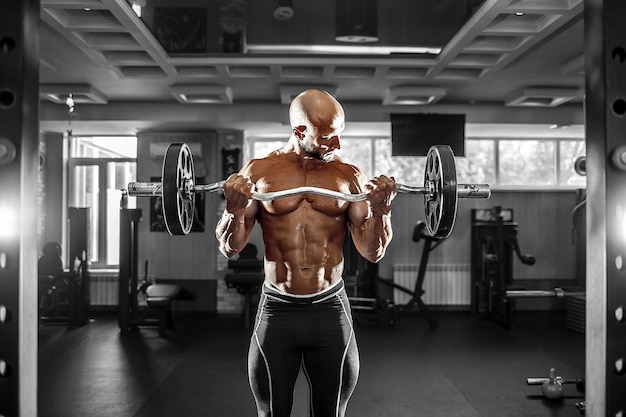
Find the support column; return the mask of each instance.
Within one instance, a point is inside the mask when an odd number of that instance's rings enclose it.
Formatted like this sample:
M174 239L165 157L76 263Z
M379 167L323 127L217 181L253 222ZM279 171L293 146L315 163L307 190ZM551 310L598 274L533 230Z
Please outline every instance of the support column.
M626 325L624 314L626 303L626 69L626 30L623 19L626 14L626 2L611 0L586 0L584 13L586 46L585 62L586 94L585 104L586 108L587 230L586 372L586 416L595 417L605 416L620 417L626 416L626 378L625 374L626 344Z
M61 132L46 132L44 136L46 144L46 154L45 165L43 169L43 173L45 177L45 189L46 193L45 206L44 232L42 241L38 243L40 248L48 242L57 242L61 243L66 252L69 245L65 244L63 239L67 231L66 229L67 223L58 219L67 219L68 217L66 208L67 204L67 177L68 141ZM69 257L64 253L63 260Z
M37 285L37 176L39 167L38 138L39 77L38 50L38 32L40 21L40 0L9 0L2 3L0 15L0 415L6 417L37 416L37 322L38 308Z

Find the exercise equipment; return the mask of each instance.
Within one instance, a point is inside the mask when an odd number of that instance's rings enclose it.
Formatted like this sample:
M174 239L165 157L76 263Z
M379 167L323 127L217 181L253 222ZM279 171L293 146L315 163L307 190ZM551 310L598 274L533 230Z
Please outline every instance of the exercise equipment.
M577 174L581 176L586 176L586 156L580 156L575 160L574 165L574 169Z
M370 297L349 296L352 310L360 310L371 311L377 314L377 318L380 318L388 324L393 325L402 314L407 314L413 312L420 312L428 322L431 328L437 328L438 324L432 315L429 308L421 298L425 293L423 286L430 253L443 242L445 238L440 238L429 235L426 231L426 225L424 221L418 221L413 230L412 241L418 243L423 240L424 242L420 263L414 288L411 289L396 283L391 279L385 278L378 276L377 271L369 278L375 283L371 286L375 289ZM392 300L381 297L377 290L379 282L388 287L405 293L411 296L410 300L404 304L395 304Z
M132 182L128 184L128 195L138 197L162 196L164 217L168 231L173 235L187 235L192 228L195 206L195 193L221 191L224 181L206 185L195 184L195 176L193 158L189 145L182 143L173 143L168 146L164 158L162 172L162 182ZM491 193L489 184L457 184L456 167L453 153L450 147L445 145L438 145L430 148L427 156L424 183L424 187L396 184L398 193L423 194L427 228L431 235L437 237L447 237L451 233L456 217L458 198L489 198ZM313 194L351 202L365 201L368 196L364 193L352 194L314 187L297 187L297 188L266 193L253 193L251 198L261 201L268 201L303 194Z
M517 235L518 224L513 221L513 210L497 206L491 209L472 209L472 273L471 310L474 315L487 317L507 327L511 325L514 308L514 300L506 297L506 291L511 289L514 282L513 271L514 254L523 265L533 265L536 261L534 256L529 254L523 254L520 248Z
M540 385L543 394L546 398L553 399L561 399L564 393L564 385L569 384L575 384L579 391L584 393L585 389L585 383L584 379L580 378L567 379L556 375L555 368L550 368L549 377L530 377L526 379L528 385Z
M562 397L563 393L563 386L561 380L557 380L555 377L555 369L551 367L549 379L545 381L544 380L541 386L542 392L545 397L552 399L557 399Z
M171 308L173 300L194 300L196 295L183 287L175 284L154 284L148 281L148 261L145 262L143 282L139 282L138 271L138 224L142 218L142 209L121 208L120 213L120 252L118 314L118 326L122 332L129 332L141 326L157 326L159 330L159 336L166 337L168 329L173 326L173 317ZM155 317L151 317L149 313L153 313Z
M48 242L43 249L43 255L38 262L39 308L39 318L40 324L66 324L69 329L87 324L89 320L89 301L86 290L88 286L88 273L86 259L80 259L76 258L68 271L64 270L61 255L62 249L60 244L56 242Z
M557 287L551 290L542 290L538 289L528 290L506 290L506 298L549 298L554 297L558 298L573 297L585 296L587 292L577 289L568 289Z
M255 244L248 243L240 252L236 259L229 259L228 263L228 267L232 272L227 273L224 278L227 287L236 289L238 293L244 296L244 305L243 318L244 328L249 328L252 323L253 317L253 298L259 291L265 279L263 260L258 258L258 250Z
M384 284L398 290L410 295L411 299L405 304L401 305L397 304L393 306L394 310L397 314L407 313L413 311L420 311L429 324L431 328L437 328L438 324L432 315L430 310L421 298L425 293L423 286L430 253L443 242L443 238L431 236L425 232L426 224L419 220L414 227L412 238L413 242L418 243L422 240L424 241L416 282L414 288L410 289L398 284L394 283L393 280L380 277L379 281Z

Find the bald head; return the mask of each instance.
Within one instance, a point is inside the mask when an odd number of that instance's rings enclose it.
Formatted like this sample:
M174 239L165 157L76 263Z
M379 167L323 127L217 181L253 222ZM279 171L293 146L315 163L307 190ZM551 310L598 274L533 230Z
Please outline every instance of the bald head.
M292 128L300 126L332 126L337 129L343 129L345 118L344 110L339 102L327 92L322 90L310 89L301 93L292 101L289 111L290 121Z

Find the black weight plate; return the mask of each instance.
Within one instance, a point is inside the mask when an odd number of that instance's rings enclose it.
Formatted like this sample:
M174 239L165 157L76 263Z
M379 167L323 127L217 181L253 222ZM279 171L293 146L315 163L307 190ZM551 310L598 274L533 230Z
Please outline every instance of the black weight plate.
M168 146L163 163L162 178L162 203L164 219L168 232L172 235L185 235L190 232L193 224L195 201L194 183L195 177L193 159L190 148L185 143L173 143Z
M433 192L424 195L424 205L427 229L432 236L442 238L448 237L452 231L455 221L457 209L457 187L456 168L454 156L452 149L446 145L436 145L430 148L427 156L424 180L424 186Z

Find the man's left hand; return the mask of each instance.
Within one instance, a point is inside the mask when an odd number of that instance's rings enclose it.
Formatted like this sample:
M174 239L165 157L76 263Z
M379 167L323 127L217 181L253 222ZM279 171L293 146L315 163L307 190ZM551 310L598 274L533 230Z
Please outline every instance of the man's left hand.
M365 191L367 195L367 198L373 211L378 212L382 212L385 214L389 213L391 209L391 204L397 193L396 183L394 177L389 177L382 175L372 179L365 184Z

